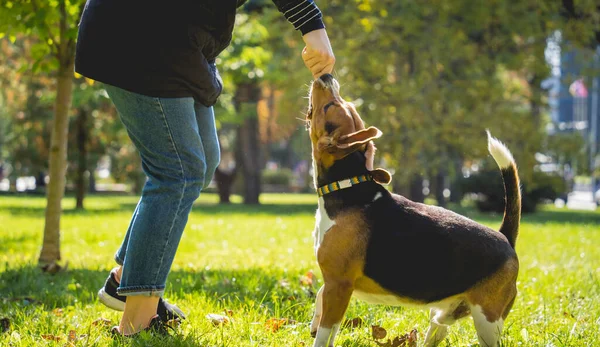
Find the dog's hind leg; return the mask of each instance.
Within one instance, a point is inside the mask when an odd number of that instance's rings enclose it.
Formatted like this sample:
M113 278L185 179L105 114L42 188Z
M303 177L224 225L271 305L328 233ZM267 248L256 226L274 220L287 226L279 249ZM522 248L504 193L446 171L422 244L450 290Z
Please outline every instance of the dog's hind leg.
M347 308L354 288L350 282L340 281L327 281L323 287L322 301L323 309L315 340L314 347L334 347L334 341Z
M458 301L445 309L440 309L432 308L430 311L430 325L425 338L424 347L433 347L438 345L448 334L448 327L453 324L457 320L466 316L470 313L469 306L463 301Z
M323 287L322 285L317 294L316 299L314 311L314 315L312 320L310 328L310 332L312 337L316 337L317 332L318 328L321 318L323 305L322 302L323 291L324 285Z
M479 343L481 347L496 347L502 331L504 323L504 319L499 315L492 316L484 314L483 309L479 306L473 306L471 309L475 327L477 332Z

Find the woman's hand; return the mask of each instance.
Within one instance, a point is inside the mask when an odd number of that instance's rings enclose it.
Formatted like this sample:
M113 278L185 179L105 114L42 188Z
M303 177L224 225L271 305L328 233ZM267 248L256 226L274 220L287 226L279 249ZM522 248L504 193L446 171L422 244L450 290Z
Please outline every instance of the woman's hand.
M324 74L328 73L332 73L335 62L335 57L328 37L325 29L319 29L307 33L302 37L306 45L302 52L302 57L305 64L312 74L315 79Z

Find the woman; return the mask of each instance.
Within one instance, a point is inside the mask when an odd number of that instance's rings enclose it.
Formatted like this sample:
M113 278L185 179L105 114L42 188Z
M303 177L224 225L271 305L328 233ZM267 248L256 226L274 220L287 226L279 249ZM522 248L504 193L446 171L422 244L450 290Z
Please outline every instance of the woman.
M193 203L211 180L220 159L220 154L213 107L222 90L222 84L215 62L216 57L230 44L237 9L245 1L227 0L88 0L79 25L75 69L79 74L103 83L141 157L143 169L148 178L121 246L114 257L118 265L111 273L99 294L100 300L109 307L124 311L120 324L112 330L118 335L131 336L143 330L157 330L164 333L164 321L183 316L181 311L161 298L176 251ZM312 0L272 0L279 11L301 33L306 46L302 52L303 61L315 78L325 73L331 73L335 60L320 11Z

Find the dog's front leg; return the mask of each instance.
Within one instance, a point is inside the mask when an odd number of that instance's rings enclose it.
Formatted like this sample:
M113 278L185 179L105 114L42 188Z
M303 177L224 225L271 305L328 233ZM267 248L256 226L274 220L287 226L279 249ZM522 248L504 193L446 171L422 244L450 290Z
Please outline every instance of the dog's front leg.
M316 298L314 315L312 320L310 329L311 335L312 337L316 337L317 332L321 317L322 313L322 307L323 309L322 302L323 290L324 286L321 286L317 294Z
M340 327L340 324L344 316L353 292L353 284L349 281L326 281L322 289L322 312L315 340L314 347L333 347L335 338Z

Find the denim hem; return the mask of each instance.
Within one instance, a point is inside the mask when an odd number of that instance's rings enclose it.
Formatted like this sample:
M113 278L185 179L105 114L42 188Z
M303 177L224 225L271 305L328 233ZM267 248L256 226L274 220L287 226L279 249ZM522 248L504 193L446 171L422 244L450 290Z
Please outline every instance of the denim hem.
M132 287L122 288L121 287L117 288L117 294L123 296L153 296L162 297L165 287L159 287L137 286L130 286Z

